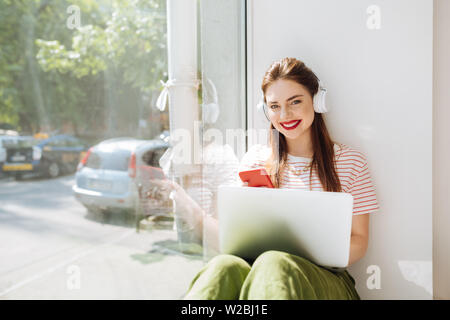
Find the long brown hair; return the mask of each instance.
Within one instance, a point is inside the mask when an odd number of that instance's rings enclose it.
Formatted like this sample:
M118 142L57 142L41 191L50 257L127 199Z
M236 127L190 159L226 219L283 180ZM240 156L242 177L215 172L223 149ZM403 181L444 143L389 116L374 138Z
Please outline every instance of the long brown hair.
M310 189L311 191L312 170L317 170L320 180L325 191L336 192L342 192L341 185L335 166L334 151L334 143L329 134L322 115L323 114L314 112L314 120L311 126L312 130L311 134L313 149L313 156L310 169ZM261 88L264 93L264 100L266 103L265 94L268 86L277 80L292 80L304 86L313 98L318 91L319 85L317 76L300 60L293 58L284 58L273 63L266 72L263 79ZM279 188L282 173L287 165L287 145L285 136L279 133L277 129L270 123L268 142L272 149L272 153L266 163L266 168L275 188Z

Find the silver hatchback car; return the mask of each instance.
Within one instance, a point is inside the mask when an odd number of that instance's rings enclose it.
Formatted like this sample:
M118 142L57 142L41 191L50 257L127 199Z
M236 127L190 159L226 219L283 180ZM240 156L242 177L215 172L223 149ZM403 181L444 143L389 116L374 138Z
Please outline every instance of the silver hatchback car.
M159 154L167 148L167 143L158 139L154 140L143 140L131 138L114 138L102 142L90 148L79 164L75 177L76 183L73 187L73 191L77 200L81 202L87 209L95 212L102 211L113 211L118 209L135 211L139 204L139 185L136 179L136 173L142 160L148 158L148 154ZM145 165L155 165L149 163Z

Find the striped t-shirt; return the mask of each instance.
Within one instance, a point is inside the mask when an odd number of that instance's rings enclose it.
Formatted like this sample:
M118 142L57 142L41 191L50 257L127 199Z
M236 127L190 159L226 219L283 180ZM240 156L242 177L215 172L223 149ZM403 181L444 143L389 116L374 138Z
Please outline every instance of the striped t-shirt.
M353 214L357 215L375 212L379 209L374 185L373 185L366 157L360 152L344 144L335 144L334 146L337 171L342 187L342 192L350 193L354 197ZM311 163L312 158L297 157L288 154L287 158L287 162L293 170L289 170L285 169L280 180L280 188L303 189L310 190L310 170L305 170L299 175L292 171L300 170ZM239 166L239 172L263 167L266 161L270 156L271 152L271 148L266 145L258 144L251 147L243 157ZM311 191L324 191L316 170L313 170L311 180Z

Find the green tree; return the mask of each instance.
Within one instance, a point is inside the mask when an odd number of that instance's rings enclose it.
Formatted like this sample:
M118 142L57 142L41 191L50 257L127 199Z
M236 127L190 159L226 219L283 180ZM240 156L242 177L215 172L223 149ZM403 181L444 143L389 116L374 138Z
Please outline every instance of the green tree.
M78 132L111 135L118 131L131 132L135 129L138 119L150 107L150 102L160 88L159 80L167 77L166 46L166 17L164 0L117 0L107 1L79 0L66 1L54 0L17 1L5 0L0 3L0 121L13 123L28 131L35 131L43 127L49 130L60 129L63 124L69 123ZM66 11L71 4L80 9L81 26L73 30L67 27L67 20L72 15Z

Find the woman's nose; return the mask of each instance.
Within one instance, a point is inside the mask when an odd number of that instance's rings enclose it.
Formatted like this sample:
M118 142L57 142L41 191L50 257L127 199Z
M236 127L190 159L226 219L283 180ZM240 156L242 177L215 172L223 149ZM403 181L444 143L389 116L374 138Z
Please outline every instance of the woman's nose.
M285 107L287 106L282 106L281 108L280 115L280 119L289 119L290 112L289 108Z

